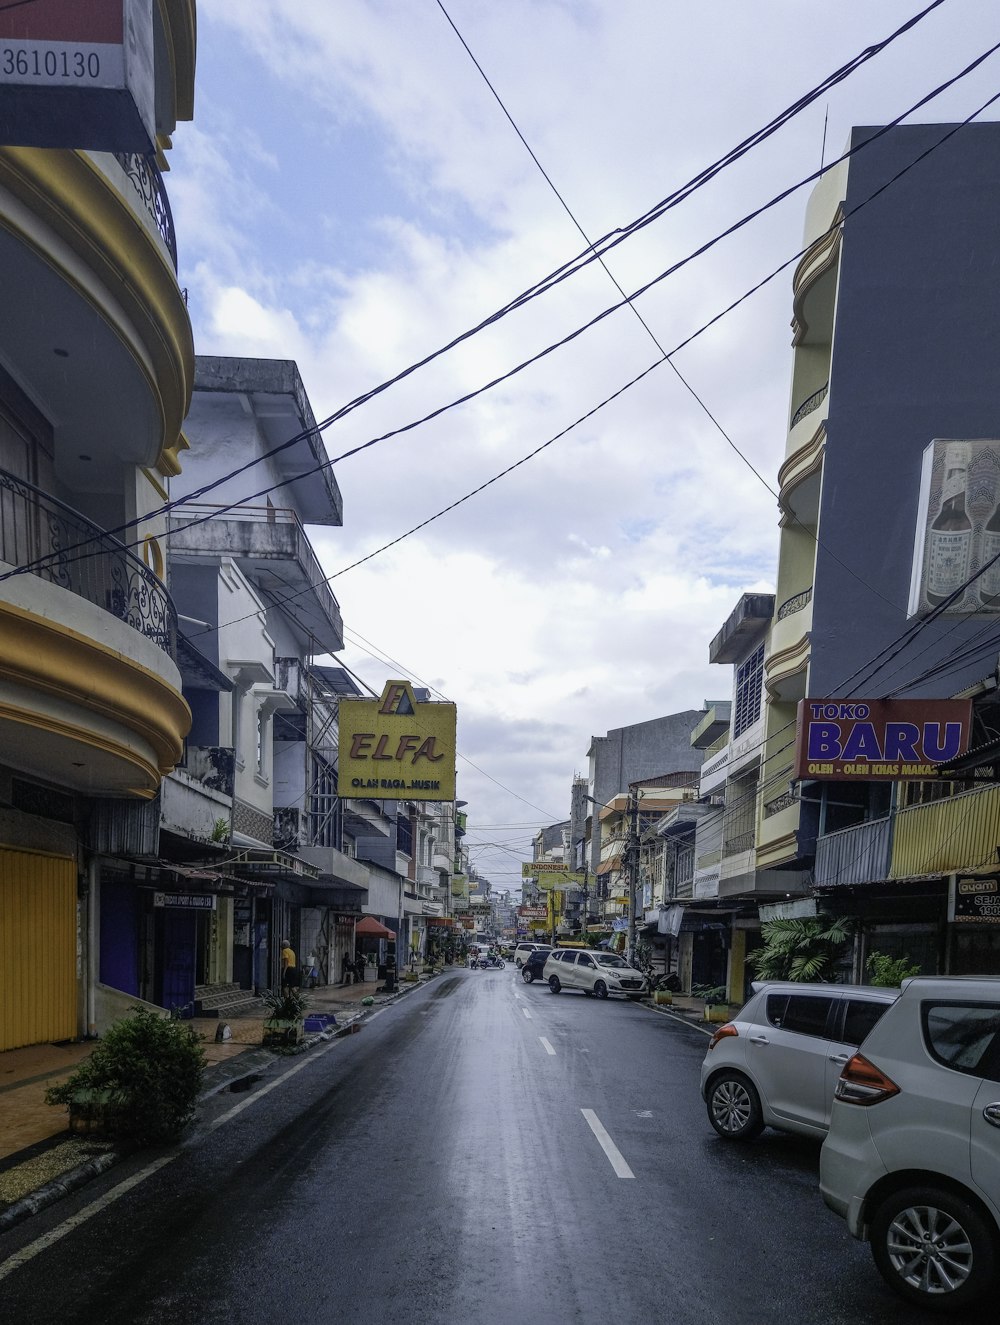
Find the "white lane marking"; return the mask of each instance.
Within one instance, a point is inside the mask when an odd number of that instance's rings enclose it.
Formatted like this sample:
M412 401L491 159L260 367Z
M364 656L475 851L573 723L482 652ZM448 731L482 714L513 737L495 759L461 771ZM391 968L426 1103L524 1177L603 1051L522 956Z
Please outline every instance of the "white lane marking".
M180 1155L180 1150L173 1154L160 1158L123 1181L56 1227L15 1253L0 1265L0 1281L112 1204ZM334 1047L335 1040L305 1056L288 1070L201 1129L194 1141L213 1132L219 1127L265 1096Z
M618 1177L628 1179L634 1179L634 1174L594 1111L589 1109L580 1110L610 1162Z
M521 995L515 988L514 995L514 996L516 1000L520 1000L521 999Z
M530 1011L526 1008L522 1009L524 1016L528 1019L532 1019L532 1015Z
M650 1110L645 1110L643 1111L636 1111L637 1116L641 1118L652 1118L654 1113Z
M549 1055L555 1056L556 1051L548 1039L544 1037L539 1037L541 1044Z

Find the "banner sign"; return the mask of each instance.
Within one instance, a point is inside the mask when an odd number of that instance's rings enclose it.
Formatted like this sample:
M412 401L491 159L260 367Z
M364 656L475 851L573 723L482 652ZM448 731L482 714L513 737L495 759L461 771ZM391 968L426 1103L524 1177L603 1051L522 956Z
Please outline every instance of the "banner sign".
M1000 439L935 439L925 448L922 465L908 609L908 615L923 614L939 606L944 613L1000 613Z
M534 877L554 873L563 874L568 870L565 862L547 861L535 861L533 862L522 862L522 877Z
M547 906L521 906L517 908L518 916L528 919L547 919Z
M798 703L794 773L794 780L923 780L936 778L938 766L952 762L968 750L972 711L971 700L830 700L806 698Z
M7 145L149 153L155 143L153 26L150 0L34 0L30 3L0 4L0 142Z
M379 700L342 696L339 706L339 740L338 795L343 798L400 799L423 801L454 801L457 709L451 702L417 701L409 681L388 681Z
M949 922L959 924L1000 925L1000 881L996 878L985 878L957 876L951 883L949 902Z
M216 909L217 897L213 894L202 895L196 894L169 894L156 891L153 895L153 904L155 908L182 909L212 911Z

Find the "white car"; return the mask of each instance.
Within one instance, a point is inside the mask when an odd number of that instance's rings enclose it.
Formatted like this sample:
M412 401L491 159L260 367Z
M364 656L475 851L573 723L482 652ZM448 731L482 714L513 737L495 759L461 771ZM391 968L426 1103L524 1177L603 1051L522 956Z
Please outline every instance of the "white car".
M902 995L843 1069L837 1086L829 1132L821 1153L820 1189L826 1205L845 1218L853 1237L869 1240L877 1269L895 1292L927 1309L957 1310L1000 1284L1000 977L916 977L903 983Z
M565 989L580 989L589 997L607 998L611 993L622 993L633 999L642 998L646 983L641 972L630 966L617 954L607 952L565 948L552 951L545 964L542 977L548 984L551 992L558 993Z
M898 996L898 990L864 986L778 982L754 982L752 996L734 1019L723 1025L712 1036L701 1070L701 1091L712 1127L726 1140L750 1141L766 1126L817 1137L826 1135L833 1098L841 1069Z

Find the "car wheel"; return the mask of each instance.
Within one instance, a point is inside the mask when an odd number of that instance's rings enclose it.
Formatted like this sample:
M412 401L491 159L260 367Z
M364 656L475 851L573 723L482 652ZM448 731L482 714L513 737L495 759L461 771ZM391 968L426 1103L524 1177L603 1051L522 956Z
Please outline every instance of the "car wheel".
M763 1117L758 1093L748 1079L738 1073L722 1073L713 1080L707 1100L708 1117L713 1127L720 1136L728 1140L750 1141L763 1130Z
M876 1265L884 1280L901 1296L930 1309L952 1310L978 1298L993 1281L996 1271L996 1252L988 1227L978 1212L960 1197L932 1187L914 1187L898 1191L878 1205L871 1220L871 1246Z
M550 990L553 994L557 994L561 992L561 984L556 974L549 977L548 983Z
M603 980L599 980L594 983L593 992L596 997L600 999L606 999L608 996L608 989L606 984Z
M521 975L524 982L529 984L533 982L534 976L530 970L526 969L522 969Z

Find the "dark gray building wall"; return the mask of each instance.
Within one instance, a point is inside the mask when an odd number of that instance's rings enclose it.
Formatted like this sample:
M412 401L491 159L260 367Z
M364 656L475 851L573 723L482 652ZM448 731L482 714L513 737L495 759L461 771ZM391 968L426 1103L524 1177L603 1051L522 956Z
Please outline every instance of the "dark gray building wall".
M664 774L699 768L702 758L701 752L693 749L690 742L692 730L704 714L701 710L689 710L617 729L612 729L603 737L592 737L593 765L593 796L602 805L617 795L626 793L630 783ZM600 825L597 806L590 806L594 814L591 839L590 868L595 871L600 858Z
M923 684L907 684L983 627L989 618L946 615L922 630L914 642L876 676L849 680L859 667L895 641L908 626L906 615L922 453L933 438L1000 438L1000 123L966 125L873 201L850 213L921 153L941 141L950 126L920 125L896 128L852 159L849 172L829 398L829 414L814 592L810 694L877 697L902 688L905 693L946 697L991 671L994 663L984 656ZM871 136L871 128L854 129L853 142Z

